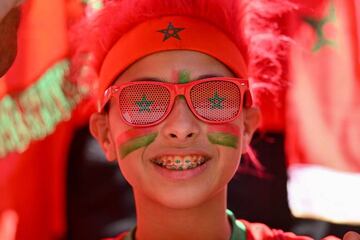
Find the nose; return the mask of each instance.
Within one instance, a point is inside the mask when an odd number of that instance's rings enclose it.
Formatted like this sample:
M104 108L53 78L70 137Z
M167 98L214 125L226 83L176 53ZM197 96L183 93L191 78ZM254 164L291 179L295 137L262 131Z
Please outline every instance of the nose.
M181 144L186 144L190 143L197 138L200 132L200 121L193 114L187 105L185 99L181 98L177 98L175 102L173 108L168 116L164 121L164 124L161 130L163 135L166 139L172 143Z

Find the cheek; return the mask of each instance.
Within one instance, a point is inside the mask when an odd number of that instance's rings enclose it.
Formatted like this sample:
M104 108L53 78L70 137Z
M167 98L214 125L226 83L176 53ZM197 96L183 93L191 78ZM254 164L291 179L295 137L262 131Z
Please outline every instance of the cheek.
M225 181L227 182L231 180L237 171L240 163L241 155L241 151L238 149L234 149L226 147L219 147L219 148L223 149L219 151L220 153L220 163L223 167L222 171L225 177Z
M232 123L225 123L227 124L212 125L208 126L208 132L207 136L210 143L236 149L240 147L240 135L241 131L240 127L236 124Z
M234 175L238 168L240 162L241 152L241 136L242 130L240 124L234 123L225 123L227 124L211 125L208 126L208 138L209 142L213 144L218 146L219 159L218 166L220 170L221 174L218 175L222 180L223 184L227 184L231 179Z
M150 144L155 140L158 134L158 132L153 128L133 128L135 129L130 129L126 131L122 132L116 136L116 143L119 157L122 159L126 157L129 154L141 148L147 147Z

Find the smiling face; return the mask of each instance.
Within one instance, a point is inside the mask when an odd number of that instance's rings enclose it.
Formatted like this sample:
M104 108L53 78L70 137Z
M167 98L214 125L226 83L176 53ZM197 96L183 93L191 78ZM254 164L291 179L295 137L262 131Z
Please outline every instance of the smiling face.
M135 198L148 199L170 208L185 208L194 207L213 197L217 194L221 194L225 196L227 184L236 172L241 155L249 141L258 121L258 112L251 108L243 110L239 118L230 123L224 124L209 124L201 121L195 117L187 105L184 98L178 97L168 117L157 125L145 128L127 126L121 119L120 111L114 97L111 102L108 113L101 114L97 113L92 116L90 124L93 135L97 138L109 159L117 158L121 171L134 190ZM114 84L119 85L126 82L145 79L178 83L184 83L212 76L220 76L233 77L232 72L220 62L209 56L201 53L190 51L169 51L153 54L142 59L129 67Z

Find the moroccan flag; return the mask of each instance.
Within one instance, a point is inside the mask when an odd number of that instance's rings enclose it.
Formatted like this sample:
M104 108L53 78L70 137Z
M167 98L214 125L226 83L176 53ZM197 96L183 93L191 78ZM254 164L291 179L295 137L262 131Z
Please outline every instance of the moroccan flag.
M333 0L311 1L304 0L299 2L302 9L296 18L294 38L295 43L291 51L290 79L292 83L288 93L288 99L287 112L288 116L287 129L288 171L289 175L288 190L290 207L293 214L297 217L318 219L340 224L360 224L360 127L360 101L359 30L359 2L351 0Z

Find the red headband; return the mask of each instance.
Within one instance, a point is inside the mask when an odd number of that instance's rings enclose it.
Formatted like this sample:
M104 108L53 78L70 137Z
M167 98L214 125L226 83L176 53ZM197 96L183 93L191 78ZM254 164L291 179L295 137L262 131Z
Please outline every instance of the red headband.
M122 36L114 45L108 53L104 60L100 72L99 97L100 103L106 89L118 76L122 72L129 66L138 60L146 56L157 52L169 50L191 50L201 52L211 56L228 66L237 76L247 78L247 66L240 50L236 45L225 33L206 22L194 18L179 16L173 16L169 17L163 17L149 20L140 24Z

